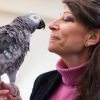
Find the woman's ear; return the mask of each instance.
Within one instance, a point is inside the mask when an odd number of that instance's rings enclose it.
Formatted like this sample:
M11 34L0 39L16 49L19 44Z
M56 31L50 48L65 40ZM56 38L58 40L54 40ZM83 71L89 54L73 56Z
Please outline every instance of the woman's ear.
M97 30L93 31L89 33L88 32L87 39L85 45L86 47L94 45L98 43L99 41L100 43L100 30Z

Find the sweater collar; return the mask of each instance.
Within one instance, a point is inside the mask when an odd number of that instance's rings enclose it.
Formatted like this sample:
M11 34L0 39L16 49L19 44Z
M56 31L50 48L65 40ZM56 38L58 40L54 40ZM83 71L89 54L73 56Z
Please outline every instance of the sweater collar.
M87 63L82 64L82 65L71 68L67 68L69 67L67 66L66 65L61 58L57 63L56 67L57 71L61 74L63 83L69 85L76 85L80 77L80 76L84 70L85 68L85 66ZM65 68L66 68L66 69L65 70Z

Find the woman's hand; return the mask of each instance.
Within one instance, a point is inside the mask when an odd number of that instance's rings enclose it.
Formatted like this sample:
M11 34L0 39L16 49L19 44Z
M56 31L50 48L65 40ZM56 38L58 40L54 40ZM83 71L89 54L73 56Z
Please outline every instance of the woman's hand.
M18 88L13 84L7 84L3 82L1 82L0 85L0 100L22 100L20 96L20 93Z
M8 100L7 97L9 93L9 90L0 90L0 100Z

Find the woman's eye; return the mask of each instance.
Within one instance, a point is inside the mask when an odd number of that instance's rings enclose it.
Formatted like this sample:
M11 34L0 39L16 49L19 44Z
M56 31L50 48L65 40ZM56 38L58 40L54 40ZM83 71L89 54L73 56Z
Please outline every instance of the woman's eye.
M74 21L73 17L69 16L65 17L64 16L64 21L70 22L74 22Z

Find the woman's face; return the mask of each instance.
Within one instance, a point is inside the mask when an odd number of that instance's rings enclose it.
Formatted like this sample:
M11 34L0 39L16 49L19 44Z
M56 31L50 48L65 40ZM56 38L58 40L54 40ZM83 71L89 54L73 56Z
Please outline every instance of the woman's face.
M52 52L56 53L60 55L65 54L63 55L68 54L72 54L81 52L81 54L83 50L84 52L85 46L85 45L87 34L86 35L87 31L86 28L80 23L79 23L69 8L65 5L64 8L64 10L60 17L51 23L50 22L49 29L51 30L51 34L50 36L48 49L51 53Z

